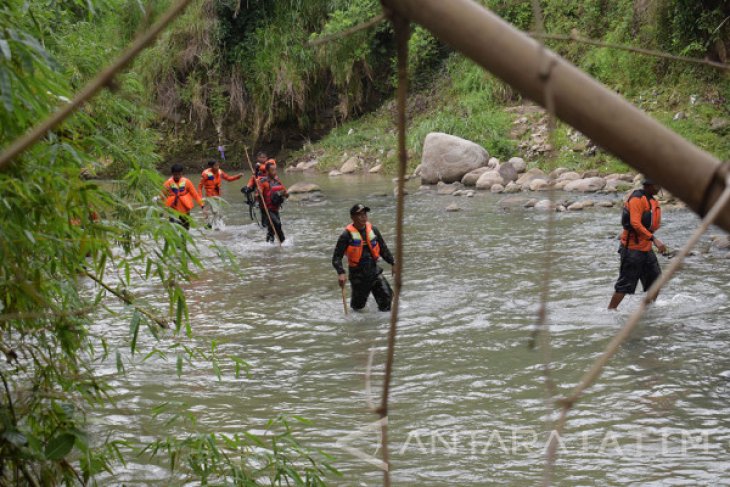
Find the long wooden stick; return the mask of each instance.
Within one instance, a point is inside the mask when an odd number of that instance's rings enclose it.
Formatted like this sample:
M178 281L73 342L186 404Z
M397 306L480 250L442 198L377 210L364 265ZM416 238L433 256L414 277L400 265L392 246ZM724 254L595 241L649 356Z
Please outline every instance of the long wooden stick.
M0 156L0 170L5 170L15 158L38 141L81 107L102 89L110 84L116 75L121 71L143 50L154 41L159 34L177 17L185 10L192 0L180 0L169 8L164 14L150 29L140 36L111 64L86 84L82 90L78 92L74 99L37 125L29 132L9 146Z
M273 224L273 222L266 204L264 196L261 190L259 182L254 168L248 154L247 148L243 148L250 168L251 169L255 184L261 200L262 207L263 207L269 222L271 231L275 234L281 248L282 242L278 233L276 229Z
M348 314L348 310L346 294L345 285L342 285L341 287L343 304L344 312L347 317Z
M657 182L687 204L691 209L703 216L719 198L725 186L725 177L730 165L723 166L717 158L684 139L615 93L553 52L547 51L554 62L550 75L550 83L557 116L630 165ZM539 74L544 61L537 42L473 0L383 0L389 8L410 20L420 24L434 35L506 82L523 95L545 106L544 81ZM730 232L730 211L718 215L717 224Z

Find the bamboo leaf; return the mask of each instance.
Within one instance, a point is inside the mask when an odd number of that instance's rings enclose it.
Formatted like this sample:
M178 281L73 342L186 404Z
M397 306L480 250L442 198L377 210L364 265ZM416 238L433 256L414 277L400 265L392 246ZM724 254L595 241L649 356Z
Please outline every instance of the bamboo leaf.
M141 316L138 310L135 309L131 319L130 328L130 333L132 336L132 338L130 346L132 354L134 355L136 348L137 341L140 323L141 323Z
M45 456L48 460L55 461L59 460L66 456L73 448L76 438L73 434L64 432L51 439L46 446L44 453Z

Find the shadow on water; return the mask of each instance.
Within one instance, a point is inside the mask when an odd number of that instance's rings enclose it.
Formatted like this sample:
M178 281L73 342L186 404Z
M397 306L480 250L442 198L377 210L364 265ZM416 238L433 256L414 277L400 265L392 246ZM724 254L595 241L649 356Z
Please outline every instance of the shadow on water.
M235 185L224 187L232 203L224 208L226 229L208 233L230 250L241 265L240 274L224 267L203 247L207 267L187 289L193 330L203 340L216 339L221 354L240 356L252 364L252 377L216 379L208 363L196 364L177 379L174 361L152 360L138 364L116 382L119 404L94 418L101 430L120 430L131 438L152 438L159 426L145 415L150 408L164 401L186 401L199 413L201 425L228 434L260 427L279 412L302 415L315 423L303 433L306 442L334 454L345 477L333 481L339 485L378 485L381 472L340 448L336 441L378 419L367 407L379 401L389 315L378 312L372 298L365 312L345 315L330 258L336 238L349 221L347 209L357 201L372 207L371 218L393 248L395 202L392 196L393 182L381 177L334 179L315 177L327 199L316 207L289 201L281 211L287 240L282 248L264 242L264 233L247 217ZM540 481L547 430L541 354L527 347L536 315L543 268L546 215L523 209L500 210L497 195L479 193L474 199L418 193L412 185L406 201L404 284L392 390L390 428L394 480L399 485L529 485ZM560 485L676 485L716 483L727 477L730 428L730 361L724 352L728 338L727 261L701 256L693 257L644 318L640 329L617 354L600 380L571 414L554 476ZM562 393L567 393L636 306L638 297L629 297L616 314L605 310L618 271L617 241L618 211L596 208L581 213L559 214L549 312L552 335L552 374ZM692 214L683 211L666 213L663 234L671 245L679 248L698 221ZM168 478L163 468L149 467L140 459L125 475L125 480L145 484ZM374 432L354 442L369 454L376 452ZM365 373L373 349L372 391L365 389ZM125 337L114 320L103 321L111 336ZM445 206L456 201L462 211L447 214Z

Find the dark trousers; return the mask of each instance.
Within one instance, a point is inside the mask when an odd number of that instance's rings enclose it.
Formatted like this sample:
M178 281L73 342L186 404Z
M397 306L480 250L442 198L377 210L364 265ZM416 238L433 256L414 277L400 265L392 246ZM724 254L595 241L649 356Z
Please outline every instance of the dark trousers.
M277 235L280 242L284 242L285 236L282 229L282 225L279 213L280 212L270 209L269 208L268 212L275 229ZM276 238L272 229L269 221L269 217L267 217L266 212L262 207L261 210L261 220L264 226L267 230L267 236L266 238L267 242L274 242Z
M367 272L359 272L351 270L349 278L351 286L351 299L350 304L353 310L363 309L367 302L368 296L372 293L376 301L380 311L388 311L391 309L392 291L390 285L383 275L381 268L377 271Z
M619 250L621 257L621 261L619 277L615 285L615 291L620 293L629 294L634 294L639 280L641 283L645 292L661 274L661 270L658 262L656 256L653 251L649 251L629 250L622 246Z
M182 226L187 230L189 230L190 226L191 217L189 215L185 214L181 214L179 218L175 218L171 217L169 218L170 222L176 223L181 225Z

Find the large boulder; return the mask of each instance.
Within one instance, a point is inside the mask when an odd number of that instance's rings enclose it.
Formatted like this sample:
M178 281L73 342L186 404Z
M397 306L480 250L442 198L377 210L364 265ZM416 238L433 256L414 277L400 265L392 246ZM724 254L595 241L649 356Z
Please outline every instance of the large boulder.
M503 182L502 176L496 171L489 171L482 174L478 179L476 183L476 189L488 190L496 184L502 184Z
M502 177L504 186L510 182L516 181L518 177L518 172L511 162L506 162L498 167L498 172Z
M489 154L485 149L476 143L447 134L436 132L428 134L425 139L422 152L422 158L421 179L424 184L436 184L439 180L449 183L461 180L465 174L479 167L485 166L489 159Z
M288 192L292 194L301 193L307 193L312 192L321 191L320 187L313 183L303 182L299 182L294 184L288 188Z
M490 171L490 167L480 167L469 172L462 177L461 183L466 186L475 186L478 179L484 172Z
M541 169L537 168L532 168L525 173L516 180L516 183L524 187L529 186L529 183L535 179L548 179L548 177Z
M353 173L357 171L362 167L360 159L356 157L350 157L341 167L339 171L343 174L349 174Z
M515 169L518 173L522 173L526 171L527 169L527 165L523 158L519 157L513 157L509 159L508 163L510 163Z
M598 191L602 189L606 186L606 180L600 177L589 177L591 178L580 179L570 182L563 188L567 191L592 192Z

